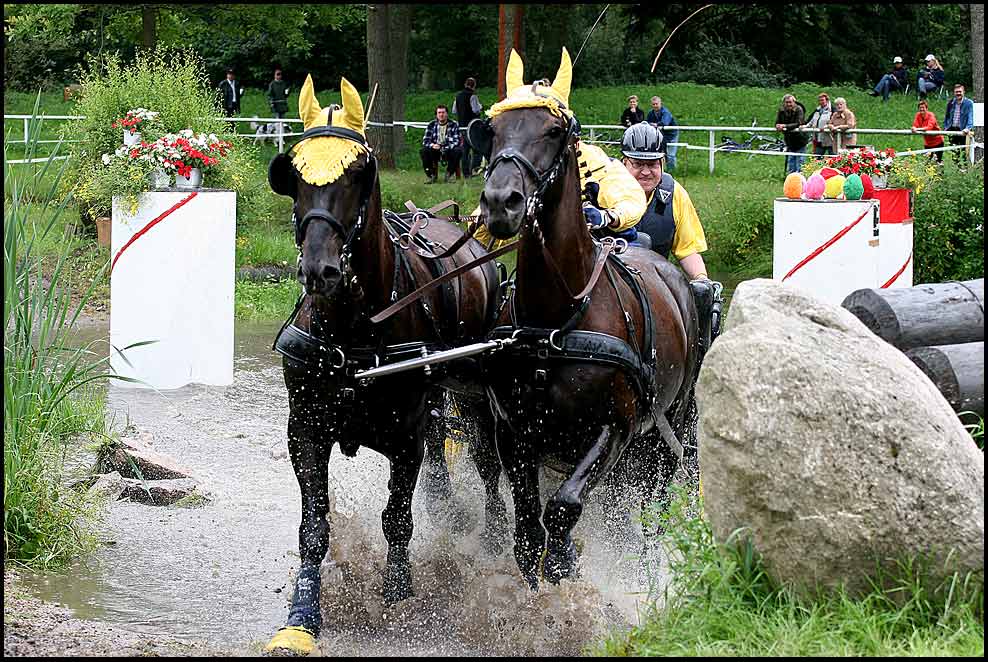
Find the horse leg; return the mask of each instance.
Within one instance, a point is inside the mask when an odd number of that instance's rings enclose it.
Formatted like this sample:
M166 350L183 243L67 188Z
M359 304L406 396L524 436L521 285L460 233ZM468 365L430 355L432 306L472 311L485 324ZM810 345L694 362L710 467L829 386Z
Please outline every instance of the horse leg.
M539 468L533 446L529 438L515 434L503 420L498 419L495 426L495 442L499 456L511 486L516 519L514 552L517 565L523 577L534 591L538 589L538 564L545 546L545 531L539 520L540 501L538 472Z
M424 436L425 442L425 459L424 486L427 497L427 507L431 515L442 515L441 511L435 506L449 502L452 496L452 484L444 452L446 432L448 427L444 414L445 402L444 395L440 393L438 397L430 397L426 403L426 411L430 412L426 416Z
M484 484L486 493L485 516L485 528L481 538L485 548L490 554L499 555L502 550L508 525L505 503L499 492L499 485L501 473L501 466L490 432L494 426L494 419L487 406L473 408L472 414L476 416L476 432L468 446L470 455Z
M630 432L606 424L590 450L577 466L574 472L559 488L547 503L543 519L548 536L543 575L554 584L575 573L577 556L571 533L583 510L583 499L599 478L609 472L620 456L620 451L626 443Z
M411 507L413 494L422 461L422 443L411 436L401 448L415 449L414 454L404 453L389 457L391 472L388 486L390 493L387 505L382 513L382 528L388 544L387 565L384 580L383 595L387 604L393 604L413 596L408 548L412 536L413 526Z
M266 647L268 651L282 649L298 654L307 654L313 650L321 625L319 568L327 552L329 543L328 465L332 445L315 438L312 430L299 421L304 417L291 411L288 428L288 445L291 460L301 492L301 523L299 527L299 546L301 562L297 575L287 623L272 639Z

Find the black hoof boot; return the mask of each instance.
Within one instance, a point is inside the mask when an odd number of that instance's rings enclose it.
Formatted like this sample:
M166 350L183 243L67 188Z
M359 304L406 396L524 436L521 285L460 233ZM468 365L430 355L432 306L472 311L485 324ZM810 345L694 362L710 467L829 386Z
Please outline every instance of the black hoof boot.
M577 552L572 539L567 536L565 543L558 546L550 542L543 568L543 574L546 580L557 585L562 579L576 576Z
M402 553L388 554L388 564L384 576L383 595L386 605L393 605L403 600L415 596L412 588L410 567L407 550Z

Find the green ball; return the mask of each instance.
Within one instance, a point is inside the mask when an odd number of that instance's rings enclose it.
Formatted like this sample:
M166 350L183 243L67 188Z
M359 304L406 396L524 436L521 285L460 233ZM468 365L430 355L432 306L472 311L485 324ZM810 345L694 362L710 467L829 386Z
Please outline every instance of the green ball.
M858 200L862 199L864 192L864 186L859 174L851 174L846 179L843 186L844 197L848 200Z

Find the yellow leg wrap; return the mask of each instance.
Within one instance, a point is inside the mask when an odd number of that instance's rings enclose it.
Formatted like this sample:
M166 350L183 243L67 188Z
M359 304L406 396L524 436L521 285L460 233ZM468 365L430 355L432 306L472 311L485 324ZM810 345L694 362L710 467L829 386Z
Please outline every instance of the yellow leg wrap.
M265 648L266 653L280 649L282 649L297 655L309 655L315 648L315 638L309 630L303 627L297 626L286 626L278 631Z

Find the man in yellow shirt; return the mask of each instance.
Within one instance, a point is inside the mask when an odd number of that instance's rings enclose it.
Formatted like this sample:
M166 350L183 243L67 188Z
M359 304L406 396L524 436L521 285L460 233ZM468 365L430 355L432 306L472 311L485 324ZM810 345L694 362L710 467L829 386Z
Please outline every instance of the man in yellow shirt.
M670 174L663 172L665 154L661 151L662 135L659 129L647 123L638 123L625 130L621 148L624 166L636 180L647 198L647 206L637 226L640 241L647 235L651 249L668 258L671 252L689 278L699 309L701 333L707 345L719 333L720 295L722 285L709 280L701 253L708 249L702 226L688 193Z

